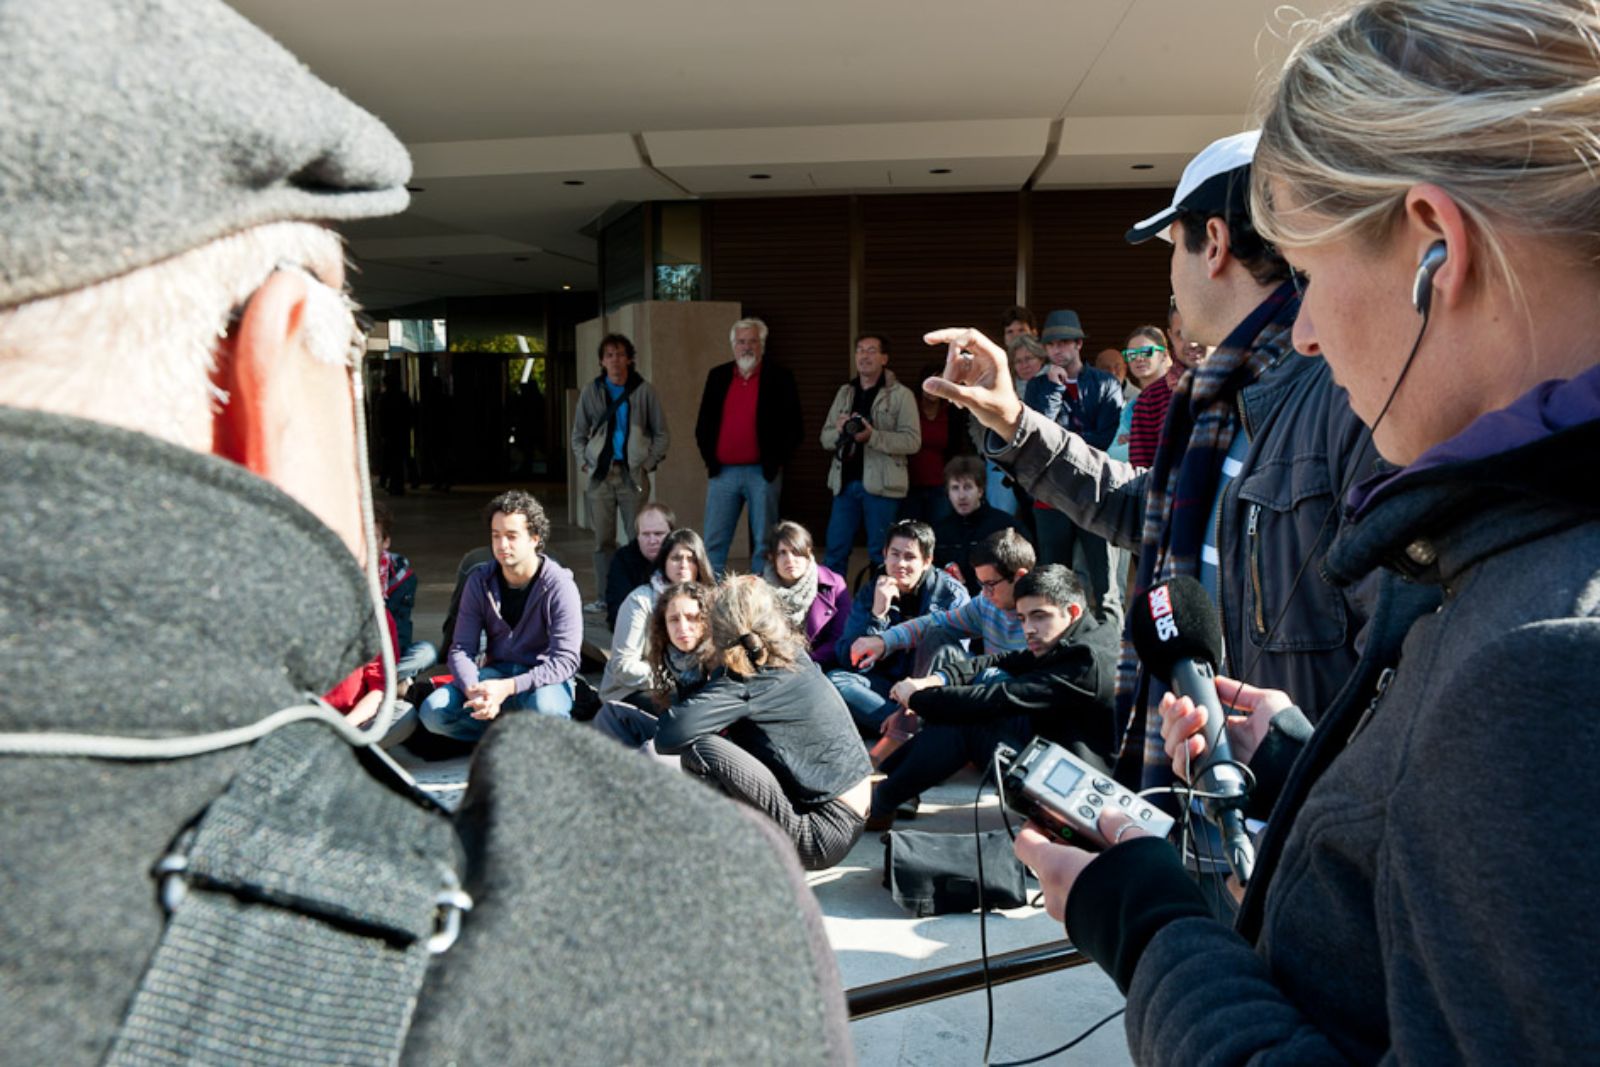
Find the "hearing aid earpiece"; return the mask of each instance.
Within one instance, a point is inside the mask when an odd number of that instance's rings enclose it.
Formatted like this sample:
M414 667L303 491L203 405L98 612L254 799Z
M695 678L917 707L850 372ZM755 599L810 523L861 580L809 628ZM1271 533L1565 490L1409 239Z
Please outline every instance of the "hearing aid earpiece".
M1446 241L1440 240L1429 246L1419 264L1413 284L1412 301L1420 315L1426 317L1429 311L1433 289L1433 277L1448 259L1448 247Z

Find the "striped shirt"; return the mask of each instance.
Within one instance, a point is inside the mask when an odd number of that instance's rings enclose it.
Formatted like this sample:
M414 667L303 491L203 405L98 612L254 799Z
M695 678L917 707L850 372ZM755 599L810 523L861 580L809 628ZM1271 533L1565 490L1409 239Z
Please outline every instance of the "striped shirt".
M1136 467L1152 467L1172 397L1171 381L1164 375L1146 387L1135 401L1129 430L1128 461Z
M985 596L979 595L953 610L931 612L908 620L878 634L885 641L885 655L915 647L935 628L941 627L960 637L983 638L985 652L990 654L1018 651L1027 647L1020 619L1015 612L1002 612Z

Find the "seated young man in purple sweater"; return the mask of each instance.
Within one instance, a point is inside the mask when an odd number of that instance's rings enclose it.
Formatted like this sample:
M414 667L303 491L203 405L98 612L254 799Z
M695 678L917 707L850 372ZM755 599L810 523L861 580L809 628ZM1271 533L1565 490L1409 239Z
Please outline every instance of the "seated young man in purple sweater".
M482 564L469 574L464 586L449 653L453 681L430 694L420 709L420 721L428 731L462 740L476 741L501 712L531 709L541 714L569 717L573 701L573 678L578 669L583 631L581 598L571 572L539 553L550 529L543 507L527 492L512 490L498 496L486 507L494 562ZM481 642L487 648L483 667L475 661Z

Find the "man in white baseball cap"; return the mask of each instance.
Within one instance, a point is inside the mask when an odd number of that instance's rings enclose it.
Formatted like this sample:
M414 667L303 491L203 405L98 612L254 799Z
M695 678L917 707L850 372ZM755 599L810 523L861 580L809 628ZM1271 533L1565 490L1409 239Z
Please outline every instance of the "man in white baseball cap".
M987 453L1037 497L1082 526L1139 555L1139 571L1128 602L1156 583L1180 574L1199 578L1221 607L1228 673L1266 687L1290 681L1317 695L1304 703L1314 716L1346 681L1357 659L1353 642L1365 612L1361 600L1329 584L1318 565L1333 533L1335 496L1353 473L1369 468L1376 454L1322 359L1296 355L1289 336L1300 302L1288 265L1252 226L1248 198L1251 158L1259 133L1250 130L1212 143L1191 161L1169 203L1127 231L1130 244L1161 236L1171 243L1171 284L1188 338L1217 349L1177 383L1161 444L1149 470L1116 461L1018 403L1001 359L993 387L930 382L939 394L967 406L989 430ZM1164 688L1131 660L1129 651L1118 701L1131 703L1119 779L1134 787L1171 783L1155 712ZM928 341L960 343L987 369L980 339L943 330ZM1219 912L1232 906L1219 892L1212 897ZM1304 718L1285 727L1310 733ZM1202 882L1215 889L1221 877Z

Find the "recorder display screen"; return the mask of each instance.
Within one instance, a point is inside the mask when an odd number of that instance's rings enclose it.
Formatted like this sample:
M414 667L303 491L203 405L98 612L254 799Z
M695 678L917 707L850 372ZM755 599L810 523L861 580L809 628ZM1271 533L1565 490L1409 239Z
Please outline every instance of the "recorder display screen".
M1058 760L1045 779L1044 786L1062 796L1070 794L1084 776L1085 772L1067 760Z

